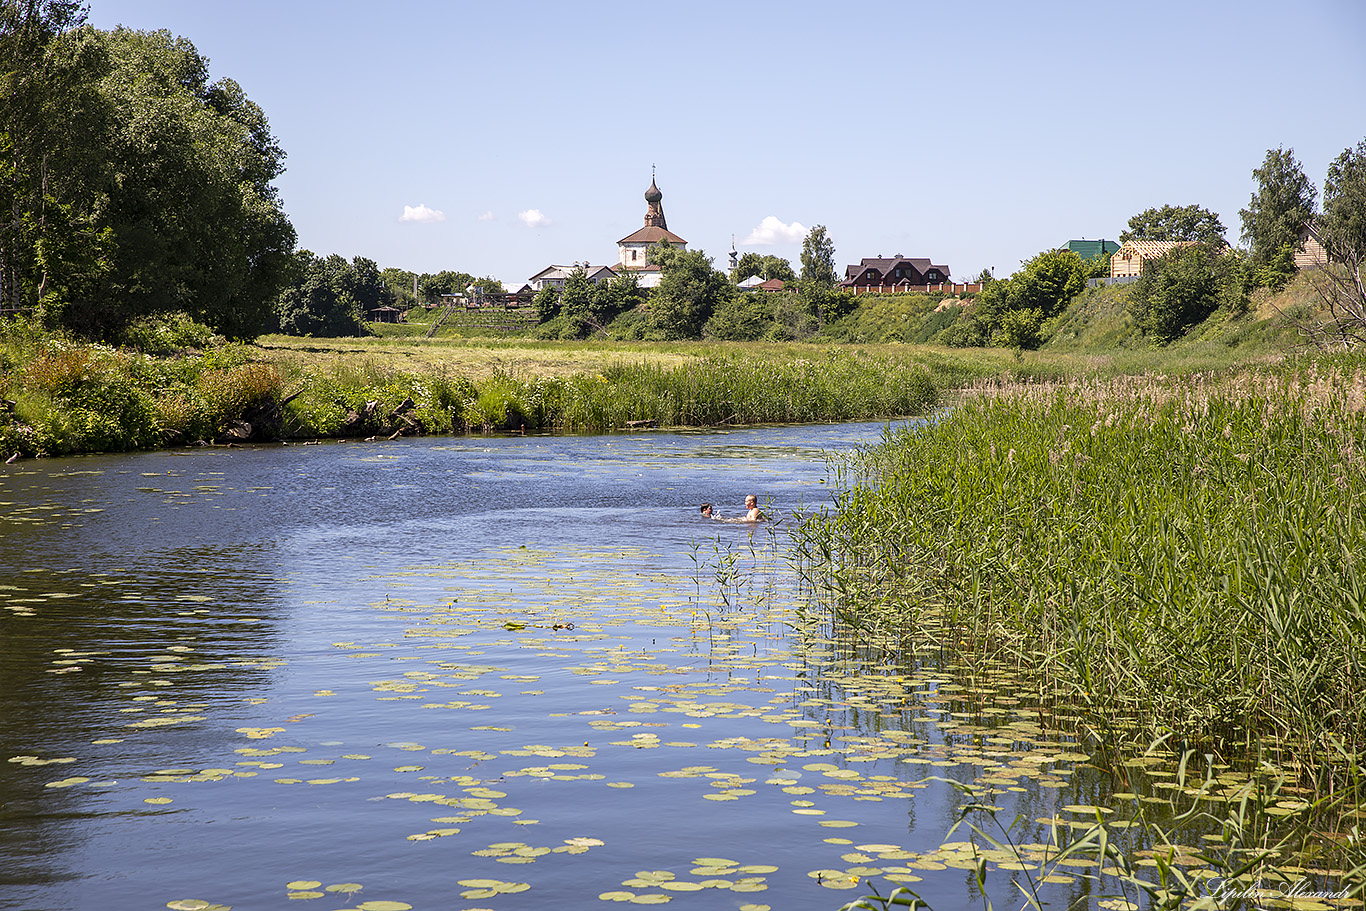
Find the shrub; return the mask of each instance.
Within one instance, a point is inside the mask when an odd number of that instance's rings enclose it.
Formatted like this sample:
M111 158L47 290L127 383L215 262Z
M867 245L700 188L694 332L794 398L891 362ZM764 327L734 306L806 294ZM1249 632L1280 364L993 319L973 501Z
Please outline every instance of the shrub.
M1171 342L1192 326L1208 317L1218 306L1221 287L1213 267L1217 256L1210 248L1200 245L1188 245L1174 248L1148 265L1141 276L1131 285L1128 303L1129 311L1142 331L1163 343Z

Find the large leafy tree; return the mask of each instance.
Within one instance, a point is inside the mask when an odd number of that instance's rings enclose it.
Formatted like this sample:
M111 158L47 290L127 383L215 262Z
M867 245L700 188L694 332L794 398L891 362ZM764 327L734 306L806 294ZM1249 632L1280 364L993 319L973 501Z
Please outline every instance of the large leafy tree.
M1319 232L1331 257L1340 261L1360 263L1366 259L1366 138L1352 148L1345 149L1330 165L1324 187L1322 216L1319 221Z
M699 250L680 250L667 244L658 244L649 249L649 262L658 264L662 271L660 284L652 293L649 305L649 321L651 329L661 337L671 339L697 338L717 307L737 292L725 274L714 269L711 259Z
M1037 346L1043 321L1062 311L1084 288L1091 268L1076 252L1064 249L1044 251L1024 263L1021 270L1009 278L985 283L976 298L977 317L999 336L999 341L1007 346L1029 348Z
M835 248L824 225L817 225L810 230L804 240L800 260L802 281L823 288L832 288L837 280L835 264Z
M1219 307L1221 284L1215 265L1219 254L1207 245L1197 244L1174 248L1152 262L1129 288L1127 308L1140 330L1162 343L1170 342L1207 317Z
M1324 188L1322 215L1317 219L1316 231L1327 252L1330 261L1325 268L1314 270L1311 281L1329 311L1330 319L1325 327L1307 326L1300 327L1317 343L1356 347L1366 346L1366 281L1363 277L1363 265L1366 261L1366 139L1337 157L1330 166Z
M364 309L373 306L383 293L383 283L373 262L359 257L349 263L337 253L321 258L304 249L295 255L293 273L296 279L280 294L277 305L280 330L289 335L323 337L359 336L369 334L363 319Z
M8 0L0 4L0 167L0 208L7 216L0 220L0 306L11 308L39 306L78 294L89 296L91 285L107 266L108 236L93 217L99 191L93 149L86 141L72 142L73 134L83 140L104 130L105 111L95 87L107 64L101 47L74 37L85 18L84 5L72 0Z
M1190 241L1217 246L1226 245L1225 230L1217 214L1193 204L1184 206L1165 205L1159 208L1151 208L1130 218L1127 229L1120 234L1121 243L1131 240Z
M1251 261L1254 268L1265 266L1278 259L1286 259L1286 251L1293 251L1299 239L1299 233L1314 214L1316 191L1290 149L1278 148L1267 152L1262 166L1253 170L1258 188L1252 195L1248 208L1240 210L1243 238L1251 246Z
M765 280L778 279L788 283L796 280L796 275L790 263L784 258L774 255L764 255L753 252L745 252L739 259L733 279L737 283L749 278L757 276Z
M5 300L9 305L35 307L46 322L89 336L112 337L136 317L180 310L232 337L249 338L271 327L273 302L287 279L295 237L271 182L283 171L283 156L261 111L232 80L209 81L207 64L190 42L165 32L101 31L82 25L83 6L58 0L19 0L0 5L1 142L8 157L0 181L10 221L0 240Z

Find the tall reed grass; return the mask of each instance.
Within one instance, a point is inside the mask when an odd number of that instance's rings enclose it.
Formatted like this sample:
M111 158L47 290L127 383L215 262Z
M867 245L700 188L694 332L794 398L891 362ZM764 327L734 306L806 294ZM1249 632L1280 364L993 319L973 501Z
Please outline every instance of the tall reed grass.
M1269 756L1325 789L1357 788L1366 722L1366 374L1353 365L1271 368L1176 379L1154 376L972 387L960 404L923 427L891 431L883 443L838 468L835 501L801 525L798 546L808 573L839 617L862 635L893 643L930 637L958 661L1008 658L1040 699L1079 709L1093 734L1106 743L1171 735L1178 743Z

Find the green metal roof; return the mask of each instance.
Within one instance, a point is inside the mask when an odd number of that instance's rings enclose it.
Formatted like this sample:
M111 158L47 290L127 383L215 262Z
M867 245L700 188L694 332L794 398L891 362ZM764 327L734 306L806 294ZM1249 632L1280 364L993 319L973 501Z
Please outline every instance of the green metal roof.
M1103 240L1069 240L1064 248L1077 253L1083 259L1089 260L1099 258L1104 255L1111 255L1119 249L1120 245L1118 241Z

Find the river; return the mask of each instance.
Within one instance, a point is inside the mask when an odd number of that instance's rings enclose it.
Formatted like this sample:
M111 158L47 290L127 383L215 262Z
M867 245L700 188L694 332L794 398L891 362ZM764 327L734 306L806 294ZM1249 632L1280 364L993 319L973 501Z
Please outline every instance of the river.
M910 885L942 910L978 906L966 829L948 836L966 799L943 779L995 783L1006 819L1020 815L1019 842L1047 842L1046 818L1064 808L1083 821L1110 788L1077 748L1004 690L969 689L928 669L858 662L804 619L786 555L793 515L828 501L825 454L880 439L877 423L584 437L448 438L170 451L15 463L0 476L0 909L160 909L572 909L667 903L681 909L832 909L876 886ZM749 492L779 521L757 526L710 522L697 513L704 500L735 516ZM1008 864L994 874L997 906L1019 902ZM1089 906L1082 882L1059 874L1054 893Z

